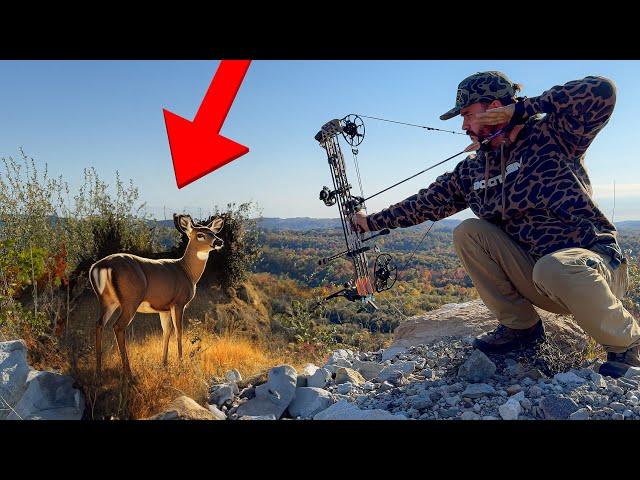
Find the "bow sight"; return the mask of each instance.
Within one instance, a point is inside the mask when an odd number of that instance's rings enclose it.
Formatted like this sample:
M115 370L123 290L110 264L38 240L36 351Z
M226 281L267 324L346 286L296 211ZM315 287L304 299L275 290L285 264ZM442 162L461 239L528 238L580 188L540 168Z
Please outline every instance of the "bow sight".
M354 265L355 278L345 283L342 289L326 297L323 301L341 296L350 301L362 301L364 311L373 312L378 308L374 302L373 293L391 289L397 277L397 268L391 256L387 254L379 254L374 263L373 277L370 276L366 252L372 250L377 253L381 250L376 246L362 246L363 243L389 233L389 228L363 239L361 232L357 230L352 217L365 206L357 161L358 147L365 138L365 127L361 117L351 114L340 120L336 119L327 122L315 136L321 147L325 149L333 181L333 189L323 186L318 198L328 206L338 205L346 246L346 250L319 260L320 266L342 257L349 257ZM351 147L360 185L361 196L355 196L351 194L352 185L348 182L344 158L338 140L341 135Z

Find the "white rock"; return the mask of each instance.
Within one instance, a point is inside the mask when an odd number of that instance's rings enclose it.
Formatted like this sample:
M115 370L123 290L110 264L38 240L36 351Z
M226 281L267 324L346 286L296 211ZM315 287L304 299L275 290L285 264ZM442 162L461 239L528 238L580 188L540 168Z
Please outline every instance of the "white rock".
M224 376L228 383L236 383L241 381L242 379L240 372L236 369L232 369L232 370L227 371Z
M241 416L237 419L242 420L276 420L276 419L275 415L270 414L272 415L261 415L253 416L247 415Z
M591 372L590 377L593 382L597 388L605 388L608 386L607 385L606 381L602 375L596 372Z
M225 413L218 409L216 405L210 404L208 404L207 407L210 412L219 420L224 420L227 418Z
M305 365L303 369L301 374L309 377L313 375L319 368L318 366L309 363Z
M342 395L346 395L352 392L354 388L353 384L350 382L346 382L338 385L337 390L336 388L337 393Z
M334 360L329 362L322 367L330 370L334 369L341 368L352 368L353 365L351 361L344 359L340 358L338 358Z
M397 346L393 347L393 345L391 348L385 349L382 355L382 361L390 360L400 354L408 351L408 349L404 347Z
M636 367L631 367L625 372L624 376L625 378L629 378L640 377L640 368Z
M396 382L399 378L404 376L401 370L392 368L392 365L384 369L379 375L376 379L379 383L385 383L389 382L392 383Z
M405 415L394 415L387 411L378 409L372 410L363 410L357 407L356 405L343 400L330 406L330 407L320 412L314 416L314 420L406 420Z
M329 371L332 375L335 375L339 369L344 368L349 368L351 367L346 367L334 364L327 364L322 367L322 369Z
M0 419L3 419L11 413L11 408L15 407L25 391L27 387L27 378L31 369L27 361L27 349L24 340L16 340L14 341L0 342Z
M519 402L525 399L525 395L523 391L521 391L516 394L510 397L510 398L515 400Z
M589 420L590 416L590 414L589 410L585 408L582 408L569 415L569 420Z
M226 403L232 401L234 397L234 390L232 385L222 384L210 395L208 403L213 404L220 407Z
M469 382L478 383L484 382L494 375L496 371L496 365L482 352L480 350L474 349L462 365L458 369L458 376Z
M324 368L320 368L310 377L307 380L307 386L314 388L323 388L330 382L332 377L331 372Z
M365 380L360 373L353 369L345 367L341 367L336 373L334 380L336 384L340 384L344 383L349 382L354 385L359 385L365 382Z
M353 353L348 350L340 349L333 352L329 358L326 364L334 364L345 367L352 367Z
M354 360L353 364L353 368L359 372L366 380L370 380L377 377L384 367L384 365L376 362L370 361L366 361Z
M474 412L470 411L466 411L460 416L461 420L480 420L481 416L478 414Z
M240 416L253 416L274 415L277 419L280 418L294 398L296 388L297 374L296 369L289 365L281 365L270 370L268 376L268 381L265 383L256 387L255 393L255 397L238 407L237 414Z
M473 399L484 397L484 396L495 395L496 393L495 389L491 386L487 384L483 383L477 383L475 384L469 384L466 388L461 394L462 397L467 397Z
M416 371L417 367L417 362L415 361L406 361L402 360L404 361L398 361L393 364L394 367L399 369L406 375L410 374Z
M587 381L572 372L567 372L563 373L559 373L552 377L560 383L565 384L577 383L578 384L584 383Z
M390 380L395 379L401 376L406 377L415 370L415 362L409 361L399 361L384 368L380 372L376 378L381 382Z
M499 413L503 420L517 420L519 415L521 412L521 406L519 402L512 397L508 401L499 407Z
M31 370L27 378L27 388L13 410L6 418L10 420L20 419L29 420L81 420L84 410L84 398L82 393L73 387L74 380L71 376L57 374L52 372Z
M318 388L304 387L302 388L297 388L295 394L295 398L288 407L289 414L293 417L298 417L307 418L312 417L317 413L329 407L332 402L332 397L330 393L325 390Z

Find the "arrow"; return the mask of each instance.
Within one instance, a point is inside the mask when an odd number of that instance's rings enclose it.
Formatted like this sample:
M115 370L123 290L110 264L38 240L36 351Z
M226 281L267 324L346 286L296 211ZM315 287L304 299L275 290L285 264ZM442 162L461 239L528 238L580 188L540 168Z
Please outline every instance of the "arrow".
M219 133L252 60L222 60L216 72L194 119L190 121L167 110L163 109L175 174L178 188L182 188L204 176L249 152L249 148L220 135Z

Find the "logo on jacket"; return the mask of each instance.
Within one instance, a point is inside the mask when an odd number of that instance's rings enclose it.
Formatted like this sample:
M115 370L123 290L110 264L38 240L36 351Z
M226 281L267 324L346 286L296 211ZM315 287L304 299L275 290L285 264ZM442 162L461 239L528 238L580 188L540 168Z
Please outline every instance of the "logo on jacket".
M520 162L515 162L506 166L505 171L505 177L519 169L521 165ZM488 186L492 187L502 183L502 175L497 175L488 179ZM486 188L485 187L485 180L483 180L474 182L473 187L474 191Z

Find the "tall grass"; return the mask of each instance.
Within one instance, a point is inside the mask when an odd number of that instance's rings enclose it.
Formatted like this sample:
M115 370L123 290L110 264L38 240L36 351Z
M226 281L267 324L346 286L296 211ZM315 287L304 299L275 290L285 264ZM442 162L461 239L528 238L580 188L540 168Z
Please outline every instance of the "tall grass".
M169 351L169 364L166 368L161 365L162 344L161 335L153 334L130 340L127 346L131 365L136 381L134 385L128 384L123 377L120 358L116 348L112 345L104 351L103 370L101 378L94 378L94 355L88 355L81 359L74 375L87 397L88 408L87 419L101 419L113 417L120 419L143 419L157 413L179 395L187 395L203 406L208 398L208 386L213 382L222 380L226 371L235 367L245 379L261 373L279 364L288 363L299 369L307 362L315 360L301 357L293 358L286 354L284 348L277 349L263 341L254 341L234 335L221 336L199 329L191 331L186 337L192 340L184 343L182 363L178 362L175 340L171 341Z

